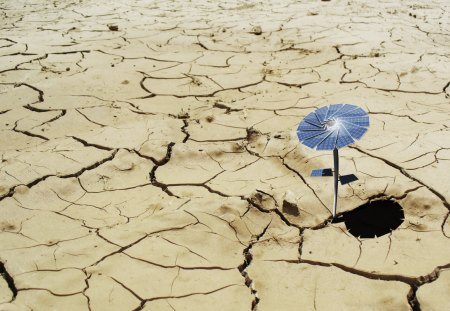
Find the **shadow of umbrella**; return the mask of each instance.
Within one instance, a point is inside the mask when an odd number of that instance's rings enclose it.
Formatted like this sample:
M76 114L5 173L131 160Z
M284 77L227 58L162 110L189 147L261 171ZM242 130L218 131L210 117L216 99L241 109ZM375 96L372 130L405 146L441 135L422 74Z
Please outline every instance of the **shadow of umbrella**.
M363 238L370 238L379 237L389 233L399 227L404 222L404 212L400 204L392 200L377 200L365 204L351 211L343 213L341 216L336 218L333 222L344 222L348 230L353 236Z

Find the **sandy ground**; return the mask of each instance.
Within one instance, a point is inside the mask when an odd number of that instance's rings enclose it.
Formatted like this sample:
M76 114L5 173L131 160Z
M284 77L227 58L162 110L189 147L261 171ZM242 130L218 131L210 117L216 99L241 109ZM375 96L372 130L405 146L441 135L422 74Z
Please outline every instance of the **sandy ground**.
M0 1L0 145L1 151L0 184L0 310L118 310L415 310L450 310L450 187L448 182L450 165L450 79L449 1L178 1L4 1ZM331 153L310 150L299 145L295 132L301 119L316 108L331 103L355 103L370 112L371 127L361 141L341 151L341 173L355 173L360 181L341 187L339 212L350 211L374 198L392 198L402 205L406 218L399 228L381 237L364 239L350 235L344 223L331 223L332 179L308 177L311 169L332 166ZM288 209L284 199L287 192L290 204Z

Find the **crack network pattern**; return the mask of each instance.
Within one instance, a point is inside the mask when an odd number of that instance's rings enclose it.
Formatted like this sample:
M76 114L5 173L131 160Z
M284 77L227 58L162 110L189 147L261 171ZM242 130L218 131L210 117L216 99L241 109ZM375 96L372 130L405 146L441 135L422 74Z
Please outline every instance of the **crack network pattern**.
M122 310L298 310L299 303L305 310L363 310L368 304L375 310L445 310L450 308L445 288L450 287L450 193L446 173L450 168L450 116L449 3L438 0L421 3L414 1L284 1L280 2L183 0L165 1L0 1L0 213L0 309L11 310ZM300 120L315 108L331 103L354 103L369 111L372 127L361 142L342 151L342 171L354 172L360 180L340 189L340 213L348 211L374 199L394 199L402 205L406 218L397 230L376 239L362 239L349 234L343 223L331 223L332 180L308 178L311 169L330 166L332 155L304 149L297 141L295 130Z

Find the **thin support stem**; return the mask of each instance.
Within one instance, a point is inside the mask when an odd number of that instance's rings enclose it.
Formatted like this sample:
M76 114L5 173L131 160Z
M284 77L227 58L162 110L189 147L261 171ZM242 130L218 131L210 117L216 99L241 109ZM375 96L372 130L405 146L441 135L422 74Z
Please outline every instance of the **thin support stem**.
M333 219L336 215L337 205L338 194L338 190L339 170L339 160L338 149L334 149L333 151L334 165L334 175L333 173L334 179L334 193L333 212Z

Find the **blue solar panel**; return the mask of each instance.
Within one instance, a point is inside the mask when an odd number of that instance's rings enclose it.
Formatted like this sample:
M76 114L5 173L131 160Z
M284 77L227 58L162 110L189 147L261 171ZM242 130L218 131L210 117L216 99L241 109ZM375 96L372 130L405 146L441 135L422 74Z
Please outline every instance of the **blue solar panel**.
M353 105L345 104L344 103L344 107L341 108L338 113L335 114L334 117L338 117L342 115L345 115L353 110L354 110L360 107L358 107Z
M329 119L331 118L338 113L339 113L340 110L345 107L345 104L334 104L336 105L331 105L328 111L328 113L326 118Z
M346 127L342 127L340 133L341 131L341 135L338 137L337 142L335 148L339 149L350 144L354 142L354 140L345 128Z
M310 124L318 126L318 127L322 127L322 125L318 118L317 118L316 114L312 113L313 114L308 114L304 119L304 121L310 123Z
M339 117L362 117L367 116L367 113L363 110L359 108L354 110L353 110L348 113L344 114L346 115L342 115Z
M325 132L322 130L320 131L304 131L298 132L298 136L300 141L302 141L313 138L314 137L320 135L321 135Z
M324 125L318 125L307 120L304 120L304 122L302 122L299 128L303 129L304 128L309 128L306 130L323 130Z
M303 144L309 147L314 149L317 145L325 139L330 133L326 131L325 131L320 134L309 138L302 141Z
M344 123L346 127L347 123L348 124L356 125L364 127L368 127L369 125L369 121L368 117L352 117L346 118L348 117L344 117L340 118L341 123Z
M328 168L324 169L318 169L312 170L312 171L310 176L315 177L329 176L333 176L333 173L331 168Z
M311 148L319 150L329 150L338 149L350 144L356 140L361 138L367 130L369 125L369 118L367 114L364 110L357 106L349 104L336 104L319 108L315 111L307 115L298 127L297 134L300 141L305 145Z
M326 137L323 141L318 144L316 148L318 150L330 150L334 149L336 144L337 138L339 134L339 129L337 126L336 129L330 133L330 135Z
M342 122L343 125L352 138L356 139L360 139L362 136L367 130L367 128L359 126L360 125L344 122Z
M317 117L321 124L322 123L326 120L325 119L327 114L328 108L328 106L317 109L315 112L312 113L315 113Z

